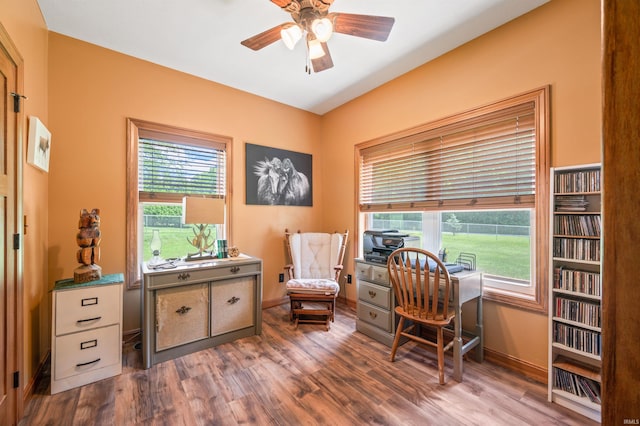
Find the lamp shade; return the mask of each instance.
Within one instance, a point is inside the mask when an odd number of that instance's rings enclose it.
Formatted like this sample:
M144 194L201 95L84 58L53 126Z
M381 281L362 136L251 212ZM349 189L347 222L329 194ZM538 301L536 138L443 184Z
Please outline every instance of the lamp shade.
M186 224L223 224L225 215L225 204L224 199L215 198L193 197L183 197L183 222Z
M321 44L318 40L314 39L308 41L308 44L309 58L313 60L313 59L317 59L325 55L325 52Z
M291 50L294 48L296 43L300 40L302 36L302 32L301 28L297 25L291 25L281 30L281 38L285 45Z
M324 42L328 41L331 36L333 32L333 26L331 22L328 18L324 18L320 19L315 19L312 23L311 27L313 32L316 37L320 42Z

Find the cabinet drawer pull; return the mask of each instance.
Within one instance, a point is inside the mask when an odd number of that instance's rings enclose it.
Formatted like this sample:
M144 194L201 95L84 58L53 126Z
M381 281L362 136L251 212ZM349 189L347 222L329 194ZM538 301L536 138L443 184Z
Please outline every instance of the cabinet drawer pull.
M91 318L78 320L75 322L80 323L89 322L93 321L97 321L101 319L103 317L99 316L97 317Z
M371 298L375 298L377 293L374 291L369 290L368 292L370 297Z
M233 273L238 273L236 272L240 271L240 267L236 266L233 267L229 270Z
M182 305L179 309L178 308L175 312L181 315L185 314L191 310L193 308Z
M239 300L240 302L240 298L239 298L235 296L234 296L226 302L229 304L234 304L238 302Z
M85 306L96 305L98 304L98 299L97 297L93 297L91 298L85 298L81 300L81 306Z
M97 347L97 339L93 339L93 340L82 342L81 341L80 348L81 350L88 349L92 348Z
M373 319L377 318L377 313L370 311L369 314L369 316Z
M178 275L178 279L181 280L186 280L190 278L190 274L186 272L185 273L181 273Z
M95 360L83 363L80 363L76 364L76 367L80 367L96 363L100 361L101 359L99 358L95 359Z

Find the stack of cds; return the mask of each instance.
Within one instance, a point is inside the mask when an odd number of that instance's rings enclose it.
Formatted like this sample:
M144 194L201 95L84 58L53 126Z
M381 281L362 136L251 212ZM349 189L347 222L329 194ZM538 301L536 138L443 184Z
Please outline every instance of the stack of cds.
M581 212L586 211L588 204L589 204L584 195L568 195L566 196L557 196L555 199L555 203L556 211L577 212Z

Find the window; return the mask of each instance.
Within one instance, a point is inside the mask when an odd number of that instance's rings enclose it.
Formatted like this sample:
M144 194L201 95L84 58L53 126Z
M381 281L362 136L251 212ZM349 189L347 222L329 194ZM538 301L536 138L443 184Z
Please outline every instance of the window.
M182 257L194 249L188 242L193 235L192 227L182 225L182 200L184 196L199 196L225 199L227 224L214 226L216 239L227 239L229 225L229 199L227 179L228 162L230 157L231 139L227 137L182 129L138 120L129 119L128 124L127 181L128 189L127 212L127 281L129 289L140 286L139 268L141 263L152 257L149 245L153 230L159 230L162 242L161 256L165 258Z
M418 237L421 246L435 253L446 248L449 262L456 262L461 253L463 258L470 254L476 257L476 268L483 271L486 298L542 311L546 310L547 256L544 252L548 238L548 186L547 87L378 140L355 146L359 162L358 179L358 204L360 233L366 229L396 229Z

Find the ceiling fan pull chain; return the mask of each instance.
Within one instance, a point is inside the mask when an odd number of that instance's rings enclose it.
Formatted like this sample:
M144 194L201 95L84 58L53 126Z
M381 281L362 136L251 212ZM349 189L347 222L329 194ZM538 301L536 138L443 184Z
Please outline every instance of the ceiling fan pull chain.
M306 72L309 76L311 73L311 68L310 57L309 52L308 43L305 43L306 47L305 50L306 54L305 59L305 74Z

